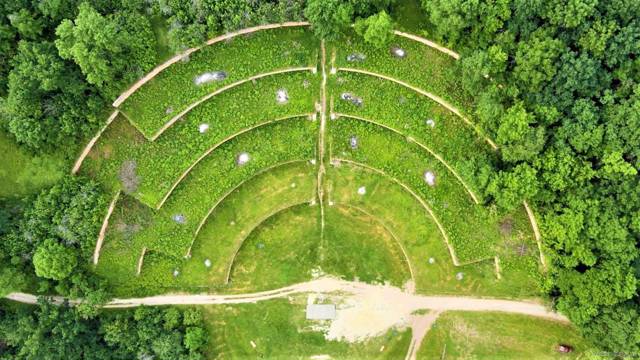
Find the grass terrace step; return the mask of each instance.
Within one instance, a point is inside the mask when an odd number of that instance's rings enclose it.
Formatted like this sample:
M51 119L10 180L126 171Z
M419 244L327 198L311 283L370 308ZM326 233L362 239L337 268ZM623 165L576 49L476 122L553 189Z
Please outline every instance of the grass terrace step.
M286 68L317 66L319 43L308 29L301 28L285 28L260 31L207 46L191 54L185 61L174 64L145 84L128 98L119 108L128 115L132 123L149 139L171 119L197 100L212 92L229 84L263 73ZM197 86L193 81L201 74L222 70L228 75L223 81L215 81Z
M125 167L135 163L135 174L138 178L138 185L132 195L151 207L156 207L183 172L191 166L203 153L231 135L263 123L292 116L314 112L314 103L319 97L319 76L308 73L294 73L273 76L239 86L210 99L194 109L161 136L155 142L148 142L122 118L117 119L106 131L83 165L82 171L95 177L107 187L114 189L122 187L120 179ZM276 102L276 92L280 89L286 89L289 97L288 103L280 104ZM200 134L199 129L203 123L209 126L206 132Z

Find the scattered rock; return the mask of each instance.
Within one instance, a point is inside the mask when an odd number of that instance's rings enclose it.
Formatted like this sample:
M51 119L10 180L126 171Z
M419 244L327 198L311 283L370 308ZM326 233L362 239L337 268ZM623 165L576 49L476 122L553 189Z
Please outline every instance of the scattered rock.
M303 82L303 88L305 88L305 89L309 87L310 85L310 81L306 79L304 79Z
M185 224L186 222L186 218L184 215L180 214L176 214L172 216L172 220L180 224Z
M462 272L458 272L456 275L456 279L459 281L463 280L464 276L464 275Z
M172 106L170 106L166 108L165 113L167 115L173 113L174 109Z
M435 174L431 171L426 171L424 174L424 181L430 186L434 186L435 184Z
M198 130L201 134L203 134L207 132L209 128L209 124L205 123L199 125Z
M197 85L201 85L212 82L217 81L221 81L227 78L227 73L223 71L213 71L215 72L210 72L202 74L198 76L194 79L194 83Z
M310 164L315 165L316 163L316 159L311 159L309 160Z
M360 195L365 195L366 193L366 187L364 186L358 188L357 193Z
M351 135L349 142L351 149L357 149L358 145L358 140L356 136L354 134L352 137Z
M276 93L276 99L277 103L281 104L285 104L288 103L288 98L289 100L288 94L286 89L278 89Z
M291 183L290 187L293 188L297 187L296 186L296 183Z
M177 269L176 268L173 272L173 276L176 277L180 274L179 270Z
M435 126L435 120L434 120L430 118L425 121L426 125L432 128L436 127Z
M259 249L263 249L265 246L265 244L263 243L260 243L256 244L256 247Z
M212 265L212 263L210 259L205 259L204 263L205 267L210 268Z
M431 256L428 260L429 265L430 264L434 264L435 263L435 259L432 257Z
M245 164L250 161L250 156L248 153L244 152L242 153L241 153L237 156L236 163L241 166Z
M363 101L362 98L355 96L352 94L347 92L340 94L340 98L343 100L348 101L357 106L361 106L363 105Z
M347 55L346 60L349 62L361 62L365 60L366 58L367 57L363 54L359 53L355 53Z
M406 57L406 51L403 49L396 46L395 46L391 48L391 54L394 56L398 58L402 58Z

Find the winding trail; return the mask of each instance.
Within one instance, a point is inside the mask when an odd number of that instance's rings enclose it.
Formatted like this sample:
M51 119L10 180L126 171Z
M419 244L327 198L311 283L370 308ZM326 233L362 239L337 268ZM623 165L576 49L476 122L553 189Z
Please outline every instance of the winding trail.
M458 296L428 296L407 293L396 287L384 285L373 285L360 282L347 281L331 277L325 277L273 290L253 293L230 295L195 295L173 294L139 298L115 299L106 304L104 308L122 308L142 306L187 305L207 305L253 303L278 298L287 297L294 294L314 293L340 293L384 299L394 307L398 307L412 312L422 309L427 309L437 311L493 311L520 314L568 322L566 317L550 310L541 303L534 301L524 301ZM37 296L24 293L11 293L5 297L11 300L29 304L37 304ZM54 303L60 303L64 300L59 297L53 297ZM79 300L70 300L70 304L79 304Z

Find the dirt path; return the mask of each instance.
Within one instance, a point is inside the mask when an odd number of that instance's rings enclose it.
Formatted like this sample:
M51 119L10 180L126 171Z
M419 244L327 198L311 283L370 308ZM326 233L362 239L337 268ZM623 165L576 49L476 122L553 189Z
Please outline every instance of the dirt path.
M431 328L441 313L442 312L437 310L435 311L431 311L424 315L412 315L411 321L412 337L410 345L406 355L405 360L416 360L418 351L424 338L427 333Z
M459 54L447 48L437 44L429 40L422 37L407 33L395 30L394 33L395 35L403 37L419 42L437 50L448 55L457 60L459 60L460 56Z
M324 258L325 248L324 236L325 222L324 195L324 178L326 171L324 163L325 145L326 121L326 113L327 109L326 104L326 85L327 81L326 66L326 53L324 40L321 40L321 72L322 76L321 89L320 120L318 139L318 152L317 150L318 162L317 189L317 194L320 207L321 216L320 239L320 261L322 262Z
M101 227L94 252L93 259L93 264L96 265L98 264L99 257L101 249L106 233L107 227L108 229L109 220L115 208L115 206L120 196L121 191L118 190L111 202L109 206Z
M360 282L347 281L328 277L318 279L278 289L262 292L233 295L195 295L173 294L139 298L115 299L104 306L108 308L168 305L194 305L254 303L271 299L284 297L294 294L315 292L320 293L333 293L338 292L360 297L382 299L392 307L412 312L422 309L441 311L495 311L528 315L562 321L568 321L564 316L549 310L545 305L535 301L523 301L457 296L427 296L408 293L399 288L385 285L373 285ZM33 304L37 303L37 296L23 293L12 293L5 297L11 300ZM58 302L63 301L58 296L52 299ZM70 301L75 304L79 301Z

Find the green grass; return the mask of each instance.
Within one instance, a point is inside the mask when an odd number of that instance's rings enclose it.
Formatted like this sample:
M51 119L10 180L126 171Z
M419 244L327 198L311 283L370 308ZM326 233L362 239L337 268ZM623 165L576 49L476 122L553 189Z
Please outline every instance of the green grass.
M446 294L519 298L528 298L540 296L537 284L537 249L531 234L528 221L523 211L502 219L510 219L513 228L510 234L501 234L500 245L496 251L500 257L503 269L502 279L498 280L491 260L458 267L454 266L441 234L429 215L413 196L384 176L344 164L339 167L329 167L327 175L327 188L329 200L338 206L343 205L356 207L367 212L384 224L386 228L396 236L406 251L411 262L415 274L416 292L426 294ZM366 195L359 195L356 190L364 185L366 191ZM461 272L465 275L462 281L456 280L455 276L457 272ZM521 254L517 252L518 245L523 245L526 250ZM430 264L428 258L434 258L435 262Z
M388 284L400 287L406 283L411 278L408 264L397 241L389 231L378 221L367 214L352 208L341 206L331 206L326 210L325 247L325 259L321 267L326 273L339 275L346 280L357 280L369 283Z
M234 262L231 275L233 292L247 292L273 289L312 279L313 271L338 277L347 280L357 280L369 283L389 283L399 287L411 278L407 265L396 242L388 232L367 215L344 208L336 207L326 208L324 238L321 236L319 207L305 204L278 213L260 226L245 241Z
M267 30L206 46L190 55L188 61L175 63L140 88L121 105L122 110L145 136L150 137L160 129L167 121L204 96L228 84L262 73L285 68L316 66L319 43L308 30L301 28ZM196 86L193 80L199 75L212 71L225 71L228 76L225 80ZM170 107L174 111L167 111Z
M418 359L445 359L450 360L459 359L496 360L500 359L527 360L568 359L580 359L589 346L579 336L576 330L570 325L549 320L521 315L485 312L480 313L464 312L447 312L440 315L433 327L427 334L418 353ZM555 348L561 343L570 345L574 347L574 352L568 354L558 353Z
M268 219L252 232L242 245L232 267L231 280L234 291L241 292L249 292L274 289L309 280L314 267L318 266L320 230L319 223L319 207L304 204L280 212Z
M497 155L482 138L477 135L474 129L457 116L435 102L405 87L389 81L362 74L339 72L337 77L332 77L331 96L334 102L334 112L361 117L382 124L416 140L444 158L446 162L456 170L480 199L482 194L481 189L485 184L496 160ZM364 102L362 106L356 106L350 102L340 99L340 95L346 91L362 98ZM427 124L429 118L436 124L432 127Z
M0 152L2 155L2 164L0 167L0 198L4 198L19 197L35 193L48 186L53 184L64 175L69 164L61 153L49 154L36 156L21 148L14 141L5 131L0 129Z
M406 353L411 337L410 330L400 331L392 330L381 336L363 342L353 343L326 340L323 333L313 329L319 324L305 319L304 310L306 303L306 296L292 297L290 301L280 299L257 303L226 306L208 306L204 308L205 320L208 325L211 336L206 353L209 359L241 359L254 358L277 359L307 359L315 355L328 355L333 359L402 359ZM254 349L251 344L251 340L257 345Z
M316 123L303 119L293 119L252 131L235 138L203 159L178 186L161 209L152 213L146 225L133 235L126 247L128 256L117 256L112 259L118 265L133 272L136 267L137 259L143 247L171 256L178 257L184 256L192 241L196 229L211 207L226 194L244 181L253 177L268 168L292 161L304 161L313 158L315 150ZM236 166L236 158L238 154L247 151L250 155L252 160L243 166ZM184 214L186 222L181 224L173 220L173 215ZM109 265L101 263L112 269L114 264Z
M82 171L97 179L107 187L115 190L121 187L118 175L124 161L135 161L137 165L136 172L140 179L140 184L133 195L150 206L156 206L180 175L206 151L228 137L246 129L281 118L314 112L314 102L318 99L319 76L307 73L277 75L233 88L215 97L195 108L154 142L148 142L131 127L124 118L117 119L102 136L83 165ZM286 105L276 103L276 91L281 88L288 89L289 101ZM210 124L209 130L203 134L199 133L198 126L204 123Z
M464 113L472 114L474 110L472 97L463 90L455 59L421 43L403 37L395 36L390 45L402 48L406 53L406 58L398 58L392 55L389 47L380 49L364 43L363 39L355 34L351 34L346 41L332 45L336 52L335 66L367 70L395 78L436 95L451 103ZM366 55L366 60L359 62L347 62L347 56L355 53Z
M97 271L108 279L120 296L142 295L177 290L196 292L207 290L213 292L226 288L225 281L232 257L242 241L259 222L273 212L272 208L286 204L297 204L312 198L315 191L315 167L304 163L296 163L280 167L252 178L226 197L224 201L217 206L194 241L191 250L192 258L186 259L182 256L163 256L156 252L145 258L143 270L140 276L136 276L131 263L137 261L140 249L132 250L135 232L152 224L153 211L129 197L124 197L114 213L101 256ZM206 258L212 261L212 267L208 269L203 265ZM177 277L172 276L174 269L179 269L181 275ZM296 184L295 188L290 187L292 183Z
M457 179L438 161L416 145L406 141L404 137L390 131L368 123L356 120L340 119L333 122L329 128L331 135L331 153L333 157L355 161L379 169L408 186L429 204L443 225L462 263L484 259L493 255L493 248L499 238L497 216L482 205L476 205ZM428 170L436 173L436 185L432 187L427 185L423 179L423 173ZM358 137L358 149L352 150L348 141L352 135Z

